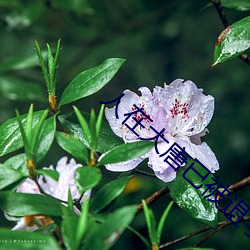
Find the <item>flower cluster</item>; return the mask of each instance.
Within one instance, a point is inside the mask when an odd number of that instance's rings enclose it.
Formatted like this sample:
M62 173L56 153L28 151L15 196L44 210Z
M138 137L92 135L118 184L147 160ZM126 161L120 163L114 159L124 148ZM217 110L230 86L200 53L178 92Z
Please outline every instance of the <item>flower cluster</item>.
M68 190L70 190L73 199L77 199L81 196L77 188L76 183L74 179L75 172L78 167L81 167L81 165L76 163L74 159L70 159L69 163L67 157L64 157L59 160L55 169L52 165L48 168L43 168L46 169L55 170L59 173L59 177L57 181L49 177L45 176L41 176L38 178L38 182L44 193L52 196L62 201L67 202L68 196ZM48 224L52 222L50 218L42 216L25 216L19 220L16 226L11 230L22 230L33 231L37 229L39 224L41 226ZM17 192L26 193L37 194L41 194L35 182L28 178L17 188ZM89 198L90 194L90 190L85 192L80 202L84 201L85 199Z
M118 112L118 120L115 115L116 107L110 108L106 108L105 113L107 119L111 127L115 134L123 139L125 143L136 141L142 138L153 138L156 134L151 127L158 131L164 130L162 136L170 143L168 144L160 138L161 143L158 144L158 149L160 153L164 152L175 142L183 148L193 158L197 159L213 173L219 169L219 164L214 154L210 148L205 142L201 142L201 137L205 135L209 123L212 117L214 110L214 98L209 95L204 95L202 89L198 89L192 81L185 81L181 79L177 79L170 84L163 87L156 86L152 93L148 88L144 87L140 88L141 97L129 90L124 90L124 95L119 103ZM145 159L149 157L148 165L154 172L157 177L165 182L170 182L176 178L176 171L165 162L163 157L159 156L154 148L150 152L136 159L115 164L107 164L106 168L112 171L127 171L134 168ZM141 123L143 126L135 128L136 134L123 124L122 124L125 119L124 115L133 112L134 103L138 107L143 109L149 119L143 119ZM132 128L134 120L131 120L126 123ZM138 120L142 117L134 117ZM135 112L134 116L139 116Z

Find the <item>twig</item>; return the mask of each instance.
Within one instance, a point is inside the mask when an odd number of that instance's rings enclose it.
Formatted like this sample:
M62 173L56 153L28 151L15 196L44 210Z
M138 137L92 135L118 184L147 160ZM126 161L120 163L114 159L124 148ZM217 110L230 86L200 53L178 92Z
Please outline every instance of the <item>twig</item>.
M210 232L206 235L193 246L194 247L196 247L203 243L205 241L213 235L224 228L230 225L233 225L233 222L229 221L224 221L218 224L221 224L215 229ZM243 217L245 218L237 222L234 223L238 224L246 221L250 221L250 218L246 217Z
M182 237L167 243L160 245L159 248L164 248L175 244L187 239L192 237L196 235L206 231L213 228L209 227L211 226L206 226L208 227L205 227L201 229L191 233Z
M64 201L49 194L45 192L44 191L37 180L38 179L32 179L36 184L38 188L40 193L44 195L46 195L62 203L68 204L68 202L66 201Z
M250 176L247 177L238 182L234 184L230 185L228 189L233 193L234 192L236 192L250 185Z
M226 15L225 14L225 13L221 4L221 1L219 0L211 0L211 2L215 7L223 24L224 28L228 28L226 27L230 26L230 23ZM245 62L249 65L250 65L250 60L247 54L241 54L239 57Z
M164 248L178 243L194 236L204 232L208 230L214 229L212 227L208 226L201 229L184 236L167 243L160 245L159 248ZM217 232L228 226L233 224L232 222L228 221L223 221L218 223L218 227L212 231L208 233L205 237L194 245L194 247L196 247L200 244L202 243L208 238ZM245 218L241 221L235 223L239 223L247 221L250 221L250 218Z
M135 169L134 168L134 172L136 172L142 175L143 175L156 178L155 174L146 172L141 170Z
M145 200L146 204L149 205L153 203L160 198L166 194L169 193L169 189L166 185L166 187L164 187L157 191L147 198ZM143 209L143 205L141 202L139 205L138 203L137 210L136 214L140 213Z
M220 0L211 0L211 2L215 7L223 24L225 29L226 28L231 25L230 24L230 23L227 17L226 16L221 4Z
M160 245L159 248L164 248L175 244L192 237L196 235L204 232L213 228L208 226L203 228L189 234L181 237L170 242ZM245 178L231 185L230 185L228 189L233 193L234 192L236 192L250 185L250 176L249 176ZM208 238L225 227L229 225L234 224L230 221L224 221L219 223L218 222L218 227L212 231L203 238L197 243L195 244L200 244ZM244 216L244 220L236 222L234 223L240 223L246 221L250 221L250 217L249 219L245 217ZM232 214L230 217L234 217ZM229 212L226 211L227 215ZM160 191L159 189L158 193ZM194 245L197 246L199 245Z

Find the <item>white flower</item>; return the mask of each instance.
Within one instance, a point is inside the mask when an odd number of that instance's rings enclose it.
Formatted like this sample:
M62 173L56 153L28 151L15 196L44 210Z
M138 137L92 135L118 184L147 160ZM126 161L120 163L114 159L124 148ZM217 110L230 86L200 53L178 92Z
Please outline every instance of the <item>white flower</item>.
M48 169L55 170L59 173L59 177L58 181L46 176L40 176L38 179L38 183L45 193L63 201L68 201L68 190L70 190L73 199L77 199L81 196L77 188L76 183L74 179L75 172L78 167L81 167L81 165L76 163L74 159L71 159L67 164L67 157L64 157L59 160L55 169L52 165L48 168L43 169ZM20 229L29 231L33 231L39 228L36 224L45 225L52 222L49 217L41 216L25 216L19 220L16 226L11 230L20 230ZM15 190L18 192L24 193L41 194L35 182L28 178ZM86 192L85 192L80 202L84 201L85 199L89 198L90 194L90 189ZM34 219L37 222L34 225Z
M219 164L213 152L205 142L201 142L201 136L205 135L207 126L211 119L214 111L214 98L209 95L207 96L202 93L203 89L197 89L196 85L191 81L184 81L181 79L177 79L169 85L165 85L163 88L156 86L152 93L145 87L139 89L143 95L140 96L128 90L124 90L124 95L120 102L118 109L118 120L115 116L115 107L105 110L106 117L114 133L123 139L125 143L139 140L142 138L152 138L157 135L152 128L159 132L163 130L162 134L169 143L165 142L162 138L158 139L162 142L158 145L159 155L156 151L155 148L145 155L133 160L116 164L107 164L106 168L112 171L125 171L133 169L146 158L150 158L148 164L154 171L157 177L166 182L172 181L176 176L176 172L168 163L164 162L164 157L158 156L164 153L175 141L181 148L185 147L185 151L193 158L196 158L212 172L219 169ZM129 128L125 125L124 120L128 117L123 115L136 110L134 104L139 108L143 108L147 118L138 112L132 115L137 121L142 118L141 126L137 126L135 130L136 134ZM136 120L128 119L125 123L132 128L136 124Z

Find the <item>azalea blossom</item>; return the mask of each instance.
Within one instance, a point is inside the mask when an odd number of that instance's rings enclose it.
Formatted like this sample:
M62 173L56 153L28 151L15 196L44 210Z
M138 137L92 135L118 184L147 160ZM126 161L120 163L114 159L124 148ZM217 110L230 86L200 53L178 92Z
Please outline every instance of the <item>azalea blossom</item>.
M67 157L64 157L59 160L55 169L52 165L48 168L43 168L46 169L55 170L59 173L59 177L57 181L49 177L45 176L40 176L38 179L38 183L45 193L63 201L67 202L68 198L68 190L70 190L73 199L77 199L81 196L77 188L76 183L74 179L75 172L78 167L81 167L81 165L76 163L74 159L70 159L69 163ZM53 222L49 217L41 216L25 216L20 219L17 224L12 230L22 230L33 231L38 229L38 225L43 226ZM28 178L15 190L22 193L41 194L35 182ZM89 198L90 194L90 189L84 193L84 194L80 201L80 203Z
M127 171L134 168L145 159L149 157L148 165L154 172L157 177L165 182L170 182L176 178L176 172L168 163L164 162L165 157L159 157L167 151L173 143L176 143L182 148L193 158L197 159L213 173L220 168L214 153L206 143L201 141L201 137L205 135L207 130L207 126L211 120L214 110L214 98L210 95L204 95L202 89L198 89L192 81L185 81L181 79L177 79L170 84L163 87L156 86L152 93L148 88L144 87L140 88L141 96L129 90L125 90L118 107L118 120L115 115L115 107L105 109L105 114L111 128L115 134L123 139L126 144L135 141L143 139L150 139L154 140L158 132L162 131L161 135L158 139L158 146L157 144L158 154L155 148L148 153L136 159L115 164L107 164L106 169L113 171ZM140 119L141 126L135 126ZM142 108L144 113L135 111ZM133 112L131 119L126 118Z

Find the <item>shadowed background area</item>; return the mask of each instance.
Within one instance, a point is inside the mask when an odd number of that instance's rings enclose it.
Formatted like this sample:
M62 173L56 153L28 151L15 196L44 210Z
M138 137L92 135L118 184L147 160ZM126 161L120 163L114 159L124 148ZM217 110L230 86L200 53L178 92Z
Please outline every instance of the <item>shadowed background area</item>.
M31 101L37 110L46 108L46 90L41 70L38 66L34 46L34 39L38 41L42 49L46 50L46 43L50 44L52 48L56 47L57 40L61 38L62 48L59 57L59 65L57 73L57 94L58 100L69 82L80 72L95 66L108 58L115 57L126 58L125 63L111 82L98 93L75 103L78 108L88 113L93 106L97 112L100 107L99 100L108 101L118 97L126 88L137 92L139 87L146 86L152 90L157 85L169 84L176 78L190 79L207 94L215 97L215 113L208 127L210 133L203 138L211 148L220 162L219 181L226 186L237 182L250 174L249 144L250 134L248 129L250 121L249 110L250 99L249 66L237 58L227 63L212 67L214 44L223 27L215 9L211 6L204 8L209 1L151 0L108 0L104 1L92 0L36 0L30 1L12 0L6 1L0 0L0 27L1 31L0 42L0 124L15 115L15 108L26 114ZM205 226L191 218L175 205L169 214L162 239L163 243L185 235ZM216 234L201 246L219 249L246 249L249 245L249 239L243 234L247 229L243 224L238 227L231 226ZM139 202L163 186L164 182L148 177L138 177L132 189L128 189L120 201L121 205ZM145 249L138 238L126 232L112 249ZM56 163L60 157L66 154L54 143L50 151L40 167ZM170 200L169 196L164 196L152 206L158 219ZM250 12L238 12L226 9L226 13L232 23L248 15ZM134 225L139 231L147 235L147 230L141 213L135 220ZM174 249L194 244L201 236L169 248ZM246 189L238 193L239 198L250 203L250 196ZM112 179L118 175L104 170L105 178ZM62 112L73 112L72 105L62 108ZM12 226L6 220L1 214L1 225ZM140 165L142 169L148 170L145 163ZM222 213L219 220L226 220Z

